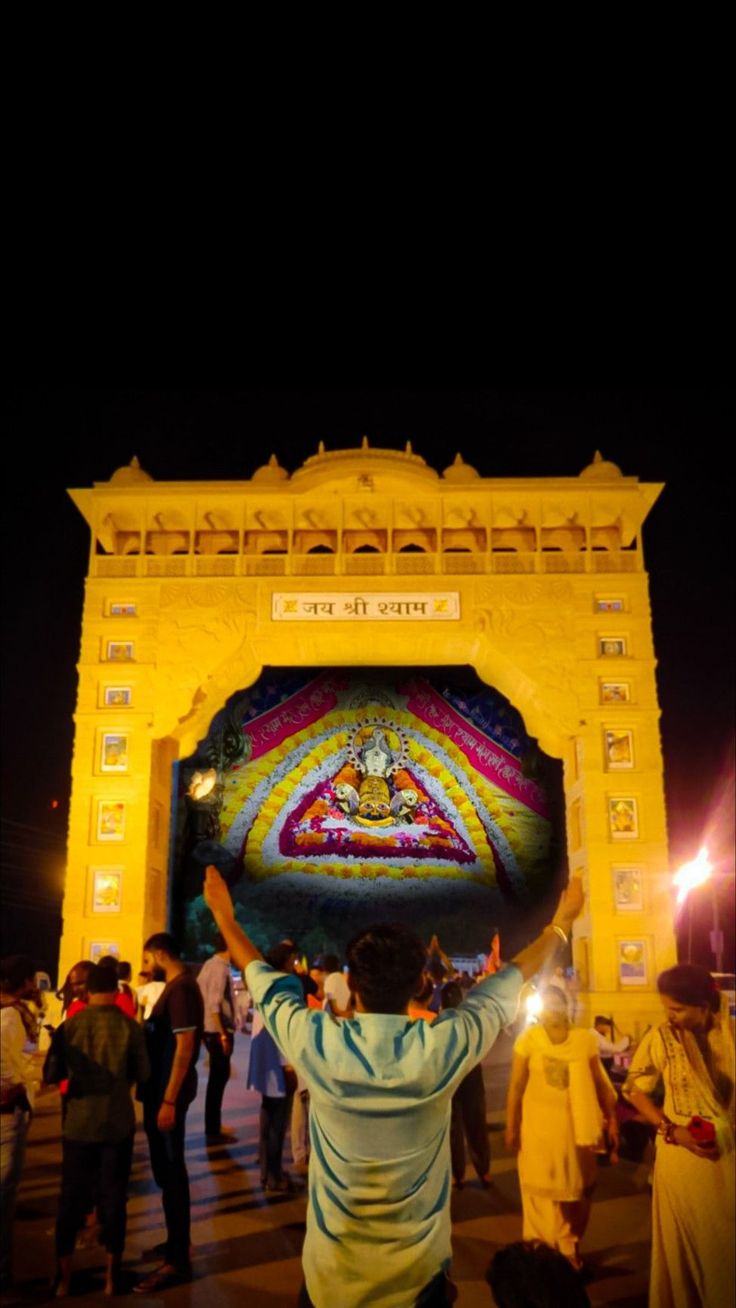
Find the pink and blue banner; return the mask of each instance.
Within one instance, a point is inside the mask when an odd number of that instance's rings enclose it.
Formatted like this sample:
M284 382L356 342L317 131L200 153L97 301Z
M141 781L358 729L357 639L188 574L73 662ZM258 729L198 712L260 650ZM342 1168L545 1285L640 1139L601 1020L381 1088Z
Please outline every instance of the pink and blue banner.
M443 734L463 752L474 769L544 818L549 817L549 807L543 791L536 783L523 775L519 761L502 747L491 741L455 710L425 681L409 683L411 692L406 707L415 717Z

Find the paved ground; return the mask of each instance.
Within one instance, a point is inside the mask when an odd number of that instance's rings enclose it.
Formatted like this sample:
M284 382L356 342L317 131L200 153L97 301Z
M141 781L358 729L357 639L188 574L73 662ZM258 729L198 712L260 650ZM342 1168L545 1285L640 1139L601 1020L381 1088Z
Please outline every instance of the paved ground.
M147 1299L123 1293L116 1302L127 1305L163 1304L168 1308L222 1308L252 1304L270 1308L293 1308L301 1282L300 1255L305 1219L305 1198L283 1197L267 1203L259 1187L256 1154L258 1096L244 1090L248 1040L240 1036L234 1062L234 1076L226 1093L226 1124L234 1129L238 1139L226 1147L205 1149L202 1093L188 1114L188 1158L193 1204L194 1282ZM495 1185L484 1193L469 1175L463 1192L453 1194L454 1276L461 1289L457 1308L491 1308L492 1299L482 1277L495 1248L521 1237L521 1212L515 1161L503 1151L503 1098L510 1058L510 1041L502 1036L485 1067ZM623 1162L618 1167L602 1169L583 1251L592 1271L588 1289L592 1304L618 1308L645 1308L650 1230L650 1203L646 1165ZM2 1304L48 1302L48 1284L54 1268L53 1229L60 1178L60 1117L56 1095L41 1099L32 1126L15 1231L17 1293L2 1297ZM150 1179L145 1135L137 1133L130 1196L126 1267L131 1285L139 1273L156 1265L143 1254L164 1238L159 1193ZM102 1303L101 1249L78 1253L75 1293L68 1304ZM343 1308L337 1293L333 1308Z

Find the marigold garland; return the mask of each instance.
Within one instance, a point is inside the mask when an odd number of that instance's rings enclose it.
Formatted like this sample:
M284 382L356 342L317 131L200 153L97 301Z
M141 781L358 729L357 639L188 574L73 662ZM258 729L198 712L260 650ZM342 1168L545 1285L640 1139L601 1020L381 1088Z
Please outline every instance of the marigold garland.
M292 734L238 773L235 783L227 789L221 815L223 830L227 831L242 809L245 795L251 794L303 747L314 740L314 749L305 749L304 756L271 786L245 836L245 864L251 874L258 879L288 871L369 880L379 877L428 879L438 877L478 881L478 873L458 865L422 861L415 866L394 866L383 862L351 863L351 854L341 855L342 865L331 862L333 854L320 856L317 863L280 857L276 866L268 866L263 856L263 845L284 810L292 811L295 804L317 784L344 782L358 789L361 777L351 764L343 764L328 777L322 775L325 763L344 750L365 712L359 709L333 709L318 721ZM436 802L415 775L421 770L436 782L461 819L486 881L495 882L495 861L483 821L448 763L461 772L468 770L467 758L453 742L404 711L398 710L391 714L397 725L420 732L427 744L408 737L408 761L412 771L402 768L393 779L397 789L416 789L420 806ZM515 854L522 852L517 814L522 810L536 826L540 820L515 799L515 810L507 812L511 799L479 773L472 772L472 784L481 801ZM432 817L433 834L416 835L407 827L408 846L454 850L452 824L438 812ZM301 830L303 824L327 817L331 807L325 798L317 797L303 816L293 840L301 847L316 848L325 841L323 830ZM387 838L367 829L348 833L347 844L386 851ZM400 835L394 835L392 851L399 857L406 846Z

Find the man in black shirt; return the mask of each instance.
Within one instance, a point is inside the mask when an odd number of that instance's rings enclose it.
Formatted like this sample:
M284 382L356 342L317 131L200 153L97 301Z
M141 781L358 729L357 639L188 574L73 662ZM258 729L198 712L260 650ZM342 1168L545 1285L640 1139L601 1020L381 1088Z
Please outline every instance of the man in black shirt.
M144 1105L144 1126L148 1137L153 1175L161 1190L167 1233L163 1264L134 1288L136 1293L149 1294L190 1278L190 1192L185 1160L185 1124L187 1109L196 1096L197 1086L196 1065L203 1033L204 1015L202 996L196 981L181 962L178 944L168 933L156 933L145 943L143 957L144 971L163 974L166 985L145 1025L146 1041L152 1070L150 1080L141 1095Z

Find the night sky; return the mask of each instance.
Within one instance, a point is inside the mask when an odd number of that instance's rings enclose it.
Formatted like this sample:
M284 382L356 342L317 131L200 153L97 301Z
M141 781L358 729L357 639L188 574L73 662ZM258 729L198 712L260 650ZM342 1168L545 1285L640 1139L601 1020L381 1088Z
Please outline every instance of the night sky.
M324 441L328 450L356 446L364 434L377 447L402 448L408 439L429 465L442 471L458 451L485 476L576 476L599 449L626 474L667 485L644 527L644 550L651 588L672 867L694 854L705 836L722 872L733 872L734 820L733 576L731 451L734 431L734 395L724 389L466 390L104 390L40 388L12 393L5 409L4 625L2 697L2 952L28 951L52 974L56 970L83 589L89 550L88 528L64 491L105 480L134 455L156 480L245 479L272 453L292 472ZM694 898L695 958L712 966L708 943L712 897L707 890ZM721 882L721 905L726 927L726 969L734 969L733 882Z

